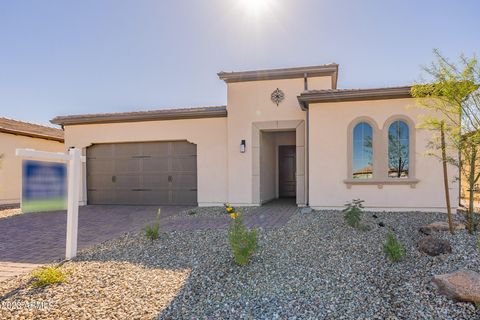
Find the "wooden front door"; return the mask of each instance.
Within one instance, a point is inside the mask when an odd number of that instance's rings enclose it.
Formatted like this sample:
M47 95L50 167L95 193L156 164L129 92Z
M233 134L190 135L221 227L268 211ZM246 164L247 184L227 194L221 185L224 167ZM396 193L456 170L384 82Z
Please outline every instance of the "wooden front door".
M278 158L279 168L279 197L296 197L296 145L290 146L279 146Z

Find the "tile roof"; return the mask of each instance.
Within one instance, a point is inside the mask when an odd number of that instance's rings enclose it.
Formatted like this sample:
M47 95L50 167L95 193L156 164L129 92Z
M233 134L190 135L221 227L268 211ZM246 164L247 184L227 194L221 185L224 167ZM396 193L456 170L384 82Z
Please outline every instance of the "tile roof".
M204 118L226 117L227 113L226 106L212 106L210 107L180 108L172 109L165 109L145 111L126 112L116 113L87 114L81 115L58 116L51 120L51 123L63 125L77 125L82 124L105 123L125 122L146 121L171 120Z
M336 88L338 77L338 71L339 65L335 63L330 64L327 64L315 66L289 68L258 70L234 72L220 72L217 74L221 80L223 80L227 83L249 81L269 80L282 79L303 78L306 74L307 77L324 76L332 76L332 87Z
M298 96L298 100L303 108L307 108L309 103L341 102L348 101L376 100L387 99L392 99L411 98L411 86L400 86L396 87L371 88L365 89L339 89L317 90L313 90L305 91Z
M58 141L63 143L64 139L64 133L62 130L54 128L31 123L24 122L0 117L0 132L19 135L31 137Z

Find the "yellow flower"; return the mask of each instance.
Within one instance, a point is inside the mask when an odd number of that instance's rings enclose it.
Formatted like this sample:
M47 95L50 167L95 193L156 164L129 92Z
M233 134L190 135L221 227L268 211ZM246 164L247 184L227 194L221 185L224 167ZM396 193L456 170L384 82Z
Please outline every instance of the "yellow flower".
M237 218L238 214L239 213L232 212L230 215L231 218L235 220Z
M233 208L232 207L228 207L226 208L227 212L232 213L233 212Z

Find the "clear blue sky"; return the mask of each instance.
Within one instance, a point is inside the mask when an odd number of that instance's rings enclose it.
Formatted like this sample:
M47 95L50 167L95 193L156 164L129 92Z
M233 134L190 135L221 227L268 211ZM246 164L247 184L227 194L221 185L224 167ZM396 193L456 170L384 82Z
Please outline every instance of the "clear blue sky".
M217 77L216 72L313 65L335 62L340 64L339 88L390 86L408 84L419 79L421 67L432 60L432 48L438 48L447 56L455 58L462 52L468 55L480 52L480 0L407 0L398 1L372 0L270 0L269 8L253 11L244 4L245 0L90 0L27 1L2 0L0 6L0 116L46 124L57 115L108 112L226 104L226 87Z

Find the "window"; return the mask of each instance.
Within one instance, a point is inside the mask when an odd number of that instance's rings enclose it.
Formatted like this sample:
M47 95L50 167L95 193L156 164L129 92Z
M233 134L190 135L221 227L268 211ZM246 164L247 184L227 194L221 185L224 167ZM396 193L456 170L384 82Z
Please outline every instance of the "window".
M388 178L408 178L409 174L409 126L403 121L399 120L392 123L389 128L388 135Z
M365 122L361 122L356 125L353 130L353 137L352 141L353 143L352 166L352 177L355 179L367 179L373 177L373 133L372 126Z

